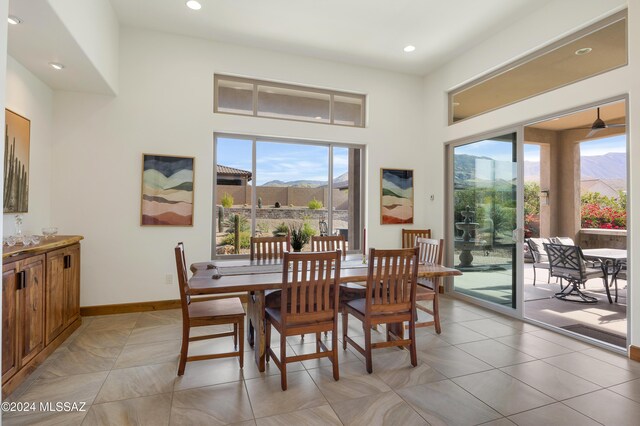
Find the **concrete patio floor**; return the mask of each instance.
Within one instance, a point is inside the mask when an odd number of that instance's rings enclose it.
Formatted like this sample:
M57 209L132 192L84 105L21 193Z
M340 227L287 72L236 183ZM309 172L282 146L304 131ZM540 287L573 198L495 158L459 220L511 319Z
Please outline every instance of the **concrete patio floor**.
M602 279L598 278L587 281L584 292L598 299L597 304L582 304L563 301L555 298L554 294L560 290L560 284L551 279L551 283L547 284L548 272L543 270L538 270L536 283L533 287L533 270L531 264L525 264L524 305L524 316L528 318L558 327L572 326L578 324L583 325L622 337L626 337L627 331L627 281L618 279L618 303L609 303ZM610 287L612 298L615 297L614 287Z
M568 327L573 328L579 325L586 326L586 329L572 331L593 338L600 331L626 339L627 327L627 281L618 279L618 302L609 304L601 278L587 280L585 293L598 299L597 304L583 304L555 299L554 294L560 291L560 284L553 278L547 283L548 271L537 269L536 286L533 285L533 269L531 264L524 264L524 317L560 328ZM506 265L501 269L470 273L455 278L455 288L462 293L500 304L511 305L511 268ZM618 345L624 345L624 340L618 339ZM610 287L611 293L614 298L614 288Z

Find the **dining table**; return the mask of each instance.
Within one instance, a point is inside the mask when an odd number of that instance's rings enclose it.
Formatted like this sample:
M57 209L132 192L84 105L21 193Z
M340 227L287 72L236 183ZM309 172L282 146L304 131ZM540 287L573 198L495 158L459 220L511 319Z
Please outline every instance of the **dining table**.
M265 291L282 288L283 276L283 265L281 259L265 260L251 260L234 258L194 263L189 267L193 274L188 283L188 295L218 295L242 292L248 292L247 305L248 327L247 338L254 349L255 361L261 373L265 370L266 337L265 312ZM361 255L350 255L341 262L339 283L351 283L366 282L368 273L368 265ZM461 275L459 270L435 264L419 264L417 276L425 278L434 278ZM402 333L401 325L396 332Z
M615 303L618 302L617 274L619 273L622 266L627 261L627 250L623 249L607 248L596 248L592 249L583 249L582 252L585 259L598 262L604 273L605 287L609 303L613 303L609 288L612 283L614 284L615 294Z

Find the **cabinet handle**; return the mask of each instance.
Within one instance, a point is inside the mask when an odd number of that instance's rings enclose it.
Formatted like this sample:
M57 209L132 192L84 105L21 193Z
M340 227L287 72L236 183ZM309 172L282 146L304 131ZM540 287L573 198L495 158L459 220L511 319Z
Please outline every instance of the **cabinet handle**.
M64 269L67 269L71 267L71 256L69 255L65 255L64 258Z

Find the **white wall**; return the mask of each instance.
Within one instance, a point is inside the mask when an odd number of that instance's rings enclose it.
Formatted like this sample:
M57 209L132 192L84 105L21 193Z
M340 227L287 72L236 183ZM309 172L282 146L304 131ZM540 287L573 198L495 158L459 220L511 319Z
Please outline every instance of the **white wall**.
M636 147L635 135L640 127L640 82L636 77L640 72L640 32L638 24L640 20L640 1L632 0L629 5L629 65L621 68L456 124L452 126L447 126L447 92L458 86L506 63L619 10L626 2L620 0L602 1L591 0L585 1L572 0L560 2L551 2L543 9L523 19L425 78L426 114L430 119L429 130L425 143L427 158L442 159L434 162L430 170L430 177L444 193L444 143L477 135L523 122L532 121L539 117L629 93L628 109L629 157L630 224L629 233L632 242L630 260L633 282L640 282L640 263L636 254L640 252L640 228L633 219L640 208L640 156L635 155ZM640 315L635 315L630 307L627 312L631 327L630 344L640 345ZM444 224L444 199L440 196L434 210L438 213L440 226ZM640 292L631 290L631 306L640 306Z
M379 225L379 168L383 167L416 168L416 227L431 225L431 213L426 213L428 185L423 169L424 159L415 153L424 132L422 79L388 72L149 31L122 29L120 36L119 94L116 98L79 93L57 92L54 97L55 137L53 152L52 221L65 232L84 234L81 306L178 298L177 285L165 285L165 274L175 274L175 263L172 251L177 241L185 241L188 262L210 258L213 163L213 132L226 132L356 143L368 145L368 239L371 246L400 246L400 225ZM213 74L217 72L364 93L368 95L368 127L363 129L218 114L213 114ZM195 227L140 227L141 158L143 153L195 156Z
M115 94L118 90L118 64L119 22L116 14L108 0L47 0L52 8L102 77Z
M7 59L6 82L6 108L11 110L31 120L30 137L29 185L29 202L28 213L23 213L23 234L41 234L41 228L51 226L50 220L51 200L51 145L53 126L53 91L19 63L9 55ZM3 214L4 235L15 234L15 214Z

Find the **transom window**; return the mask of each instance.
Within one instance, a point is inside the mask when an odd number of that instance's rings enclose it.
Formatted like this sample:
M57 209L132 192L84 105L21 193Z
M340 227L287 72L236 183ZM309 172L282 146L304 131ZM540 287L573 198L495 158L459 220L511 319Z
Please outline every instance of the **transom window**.
M365 119L365 95L334 91L315 88L221 75L215 75L214 80L215 93L214 98L214 112L232 114L330 124L357 127L364 127Z

